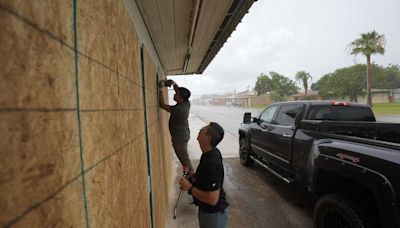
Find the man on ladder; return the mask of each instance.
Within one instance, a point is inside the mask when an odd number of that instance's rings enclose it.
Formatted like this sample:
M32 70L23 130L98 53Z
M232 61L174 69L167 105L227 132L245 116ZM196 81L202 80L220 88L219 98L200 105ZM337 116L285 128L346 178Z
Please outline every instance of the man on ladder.
M171 133L172 143L175 153L180 161L183 167L183 172L188 172L188 176L194 173L193 167L190 160L187 149L188 143L190 137L190 133L188 119L190 109L190 105L189 98L191 94L189 90L183 87L179 87L173 80L160 81L159 104L161 108L169 112L170 112L169 127L170 135ZM166 104L163 95L162 88L173 86L175 92L174 99L177 103L176 105L172 106Z

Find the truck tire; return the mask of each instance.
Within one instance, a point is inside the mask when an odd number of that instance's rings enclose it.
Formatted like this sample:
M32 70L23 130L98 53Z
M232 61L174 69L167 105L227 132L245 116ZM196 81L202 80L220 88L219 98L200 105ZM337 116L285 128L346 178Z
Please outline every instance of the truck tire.
M330 194L320 198L317 203L314 210L314 219L315 227L318 228L361 228L370 227L363 220L365 217L359 208L354 204L341 195L335 194Z
M250 157L250 150L247 144L246 139L247 138L241 138L239 142L240 146L239 148L239 152L241 164L248 167L254 164L254 159L253 161Z

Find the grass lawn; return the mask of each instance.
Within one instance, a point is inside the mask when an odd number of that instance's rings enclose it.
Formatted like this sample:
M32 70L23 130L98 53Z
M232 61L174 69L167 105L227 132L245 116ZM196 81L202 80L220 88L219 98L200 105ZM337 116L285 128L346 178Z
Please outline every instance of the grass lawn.
M400 103L384 103L382 104L373 104L373 106L372 108L375 115L400 115Z

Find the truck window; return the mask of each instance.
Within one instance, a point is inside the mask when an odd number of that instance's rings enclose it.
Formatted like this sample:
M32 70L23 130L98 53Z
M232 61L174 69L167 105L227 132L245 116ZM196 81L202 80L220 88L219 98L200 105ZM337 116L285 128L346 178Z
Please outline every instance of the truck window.
M340 106L320 105L310 106L310 110L307 119L312 120L322 120L343 121L375 121L374 115L369 107L353 106Z
M295 120L298 113L300 113L302 105L300 104L289 104L281 107L277 116L276 120L276 124L284 126L294 126L295 124Z
M277 109L277 106L271 106L269 107L261 113L260 118L259 118L261 122L268 123L272 123L273 118Z

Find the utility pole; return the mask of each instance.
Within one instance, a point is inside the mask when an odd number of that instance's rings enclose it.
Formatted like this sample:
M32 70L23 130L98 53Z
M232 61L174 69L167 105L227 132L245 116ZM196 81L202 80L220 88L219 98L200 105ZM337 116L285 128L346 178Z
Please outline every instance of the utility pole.
M236 88L234 88L234 106L237 106L236 93Z

